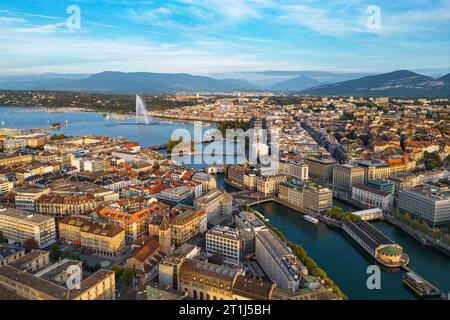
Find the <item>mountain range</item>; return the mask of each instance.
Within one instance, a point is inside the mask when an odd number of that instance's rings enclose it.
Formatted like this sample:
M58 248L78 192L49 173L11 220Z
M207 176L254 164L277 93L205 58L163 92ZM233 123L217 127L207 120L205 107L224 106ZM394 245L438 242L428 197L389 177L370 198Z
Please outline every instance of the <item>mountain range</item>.
M165 93L188 92L220 92L243 91L271 91L294 92L305 95L322 96L384 96L407 97L450 97L450 73L437 79L407 70L401 70L377 75L369 75L339 82L327 83L323 81L327 76L327 72L291 73L287 71L288 79L270 85L262 86L246 79L238 79L228 78L220 79L183 73L176 74L140 72L128 73L107 71L91 75L53 74L26 76L0 76L0 89L7 90L42 90L117 93ZM349 77L350 73L342 76Z
M450 73L444 76L436 79L406 70L401 70L393 72L379 75L365 77L357 79L314 87L302 91L303 94L318 96L384 96L407 97L450 97Z

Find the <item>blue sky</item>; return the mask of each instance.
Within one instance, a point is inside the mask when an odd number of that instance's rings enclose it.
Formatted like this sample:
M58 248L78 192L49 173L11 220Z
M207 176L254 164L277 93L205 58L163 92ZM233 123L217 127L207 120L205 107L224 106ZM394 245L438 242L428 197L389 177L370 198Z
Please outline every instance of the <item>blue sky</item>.
M401 0L397 1L319 0L294 1L254 0L170 0L163 1L91 0L2 0L0 4L0 74L25 74L50 72L65 73L92 73L106 70L166 72L187 72L197 74L271 70L306 70L380 72L402 69L450 69L450 0ZM81 14L81 30L68 30L66 22L70 15L66 11L71 4L79 6ZM367 8L371 5L379 6L381 15L380 29L372 30L367 27Z

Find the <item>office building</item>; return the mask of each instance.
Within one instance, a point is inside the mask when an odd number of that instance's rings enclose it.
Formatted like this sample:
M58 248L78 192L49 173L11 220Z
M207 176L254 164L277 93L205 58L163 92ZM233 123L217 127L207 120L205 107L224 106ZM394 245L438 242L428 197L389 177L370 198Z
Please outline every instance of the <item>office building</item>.
M46 247L56 241L56 234L55 219L51 217L12 208L0 208L0 231L2 231L4 237L11 243L18 242L23 244L28 239L34 239L40 248Z
M225 226L221 226L217 225L206 234L206 249L209 254L219 254L223 257L225 261L232 264L239 265L243 257L241 236L239 230Z

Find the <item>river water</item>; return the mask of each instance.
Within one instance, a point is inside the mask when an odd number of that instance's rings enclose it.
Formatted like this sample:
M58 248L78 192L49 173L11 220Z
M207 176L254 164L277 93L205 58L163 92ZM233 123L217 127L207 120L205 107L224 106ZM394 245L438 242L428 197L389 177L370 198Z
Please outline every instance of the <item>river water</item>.
M288 239L302 246L317 263L322 268L327 272L330 277L350 299L395 299L408 300L417 298L402 284L403 271L394 272L382 270L381 277L381 290L369 290L367 286L367 267L376 263L373 258L362 250L357 244L342 231L322 223L315 225L305 220L300 213L276 203L271 202L259 205L253 208L269 219L270 223L286 235ZM393 240L402 246L411 259L410 267L439 288L450 291L450 258L431 248L424 246L387 222L380 221L373 224ZM347 211L356 211L357 209L335 199L333 204Z

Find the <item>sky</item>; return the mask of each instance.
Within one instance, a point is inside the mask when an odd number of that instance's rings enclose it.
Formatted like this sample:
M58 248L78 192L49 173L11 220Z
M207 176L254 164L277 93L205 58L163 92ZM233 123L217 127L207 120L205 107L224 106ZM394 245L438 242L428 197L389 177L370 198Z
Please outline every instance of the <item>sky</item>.
M274 70L312 70L350 72L387 72L401 69L420 70L450 70L450 0L373 0L369 1L349 0L177 0L152 1L136 0L1 0L0 5L0 74L79 73L93 73L109 70L129 72L140 71L203 74Z

